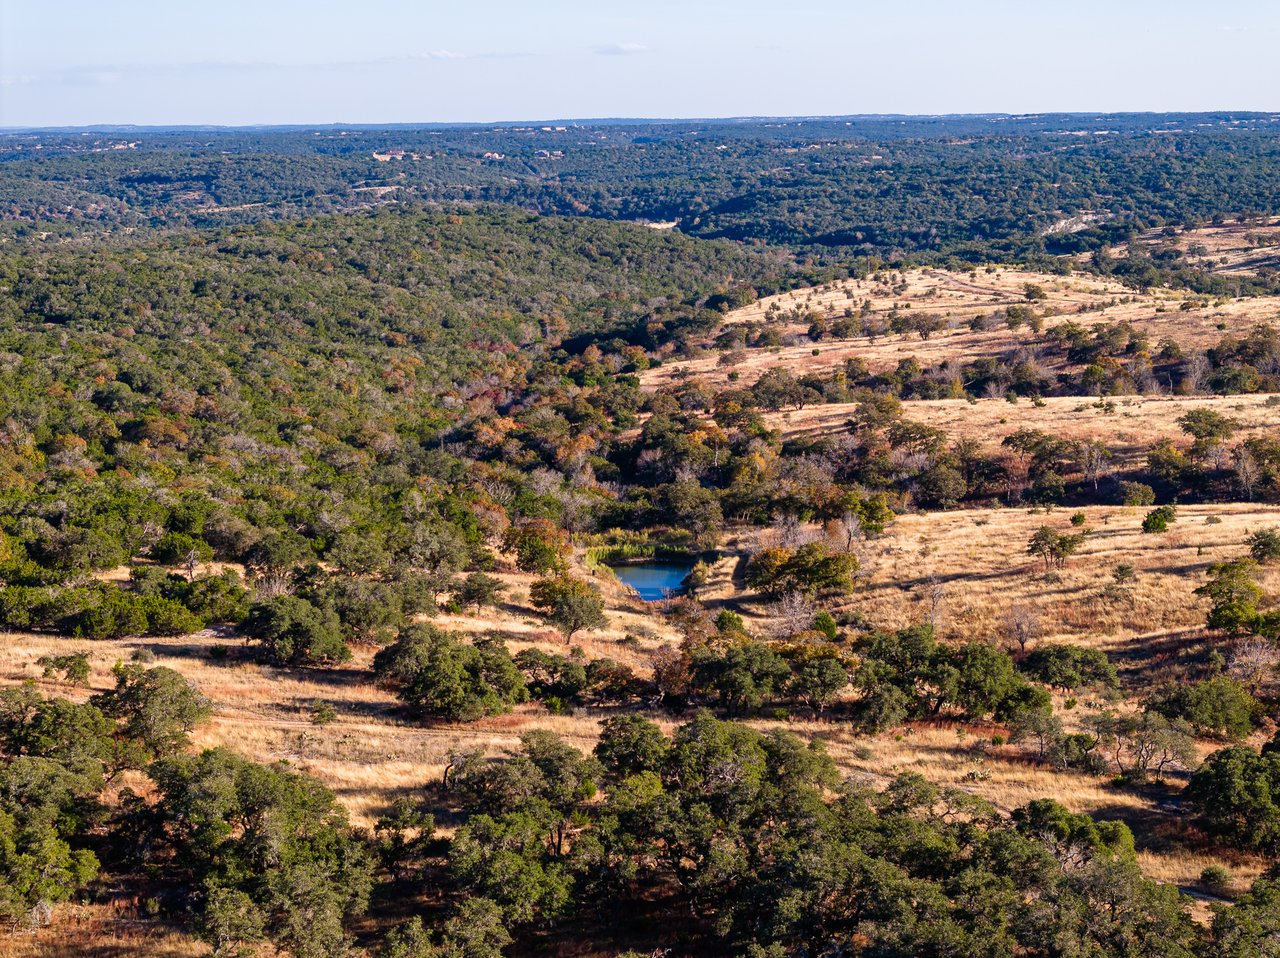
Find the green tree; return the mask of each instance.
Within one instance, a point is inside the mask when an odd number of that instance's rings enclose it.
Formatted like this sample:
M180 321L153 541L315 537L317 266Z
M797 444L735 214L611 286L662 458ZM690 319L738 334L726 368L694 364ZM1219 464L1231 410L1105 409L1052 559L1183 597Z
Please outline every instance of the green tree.
M1105 688L1116 688L1119 684L1118 673L1103 651L1069 644L1050 644L1037 646L1019 665L1023 672L1038 681L1066 692L1072 692L1087 686L1099 686Z
M669 742L659 726L650 720L638 715L618 715L607 718L603 723L594 754L611 781L618 781L645 772L659 772L669 750Z
M465 607L473 607L479 612L485 607L492 607L498 605L506 588L502 580L482 572L472 572L457 587L455 595L460 604Z
M373 879L368 857L348 827L345 812L329 788L283 765L260 765L221 749L163 759L150 769L159 794L155 812L165 837L181 865L194 901L211 938L227 947L261 927L274 942L299 958L325 958L346 953L348 945L345 923L365 910Z
M1085 540L1086 533L1060 533L1048 526L1042 526L1030 539L1027 546L1027 553L1037 557L1043 562L1046 572L1064 567L1068 558L1078 550Z
M1200 733L1239 741L1250 734L1263 711L1262 706L1241 683L1227 676L1219 675L1188 685L1179 685L1153 702L1153 707L1167 717L1185 719Z
M1234 746L1212 753L1192 776L1185 792L1187 799L1198 812L1211 832L1238 845L1272 854L1280 850L1280 751L1261 755L1246 746Z
M341 624L336 613L329 607L316 605L301 596L283 595L253 605L241 625L245 633L260 644L270 659L280 664L299 665L320 665L345 661L352 655L343 637Z
M792 674L785 661L766 644L755 642L744 642L732 645L722 653L706 647L693 655L693 687L700 693L717 696L721 705L733 712L756 709L780 696Z
M1232 632L1249 631L1258 622L1259 616L1257 605L1263 594L1255 579L1256 563L1251 559L1239 559L1227 562L1212 564L1209 569L1210 581L1195 590L1195 594L1207 597L1213 603L1206 623L1209 628Z
M573 635L582 630L604 628L608 623L604 611L604 604L599 592L593 585L566 575L561 575L554 578L535 580L530 589L530 598L534 607L540 611L551 625L561 632L567 642L571 641Z
M190 744L189 733L211 714L210 703L179 673L166 667L146 668L140 665L117 663L113 670L116 680L115 688L93 697L92 702L107 716L120 722L118 734L122 744L121 761L133 767L141 768L158 758L166 757L184 749Z
M569 549L568 536L547 519L530 519L518 525L511 526L503 536L503 550L515 553L517 566L522 571L540 575L562 572L566 568L565 558Z
M456 635L425 624L416 624L403 629L393 644L378 652L373 661L373 670L380 684L393 690L410 707L427 716L470 721L485 715L509 711L511 705L525 700L528 694L523 680L504 644L496 639L481 639L469 644Z
M1280 940L1280 879L1263 877L1255 882L1249 892L1239 897L1228 907L1215 907L1212 928L1212 938L1205 953L1210 958L1273 958L1277 953L1276 942Z

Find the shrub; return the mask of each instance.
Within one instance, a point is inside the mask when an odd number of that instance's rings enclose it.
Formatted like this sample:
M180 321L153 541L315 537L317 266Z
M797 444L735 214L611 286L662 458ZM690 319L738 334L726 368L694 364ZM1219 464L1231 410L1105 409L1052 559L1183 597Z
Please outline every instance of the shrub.
M745 634L745 629L744 621L741 615L731 610L722 608L717 614L714 621L717 631L722 634Z
M114 587L106 586L93 590L87 590L88 602L82 608L63 617L57 624L62 631L92 639L112 639L132 635L143 635L148 629L147 600ZM65 593L61 597L73 602L73 598Z
M281 664L317 665L348 660L351 654L345 642L337 615L331 608L317 606L299 596L285 595L252 605L242 625L243 631L261 644L269 659Z
M1248 737L1262 713L1262 706L1239 682L1226 676L1217 676L1191 685L1178 686L1153 702L1152 707L1167 717L1185 719L1200 733L1238 740Z
M814 619L813 626L815 630L822 633L829 641L835 641L838 636L838 625L833 616L828 612L824 610L819 612Z
M529 698L525 683L503 642L493 639L481 639L469 645L456 635L425 624L414 624L402 630L394 643L378 652L374 659L373 668L380 684L393 690L409 706L423 715L459 720L472 720L487 715L508 711L511 705Z
M1120 500L1123 505L1130 506L1146 506L1153 505L1155 500L1155 492L1151 486L1143 483L1125 481L1120 483Z
M50 678L61 672L64 681L71 685L82 686L87 685L91 672L88 653L82 651L58 655L46 655L38 658L36 663L42 667L43 677Z
M1232 874L1229 869L1219 864L1212 864L1204 868L1200 874L1199 881L1202 886L1215 893L1220 894L1229 892L1234 882Z
M204 628L205 622L180 602L157 596L149 596L142 599L142 607L147 620L146 634L168 636L189 634Z
M1270 528L1257 531L1250 535L1248 542L1250 555L1252 559L1260 564L1267 564L1280 561L1280 530Z
M1162 533L1167 531L1169 525L1176 521L1176 508L1171 505L1164 505L1153 510L1144 517L1142 528L1143 533Z

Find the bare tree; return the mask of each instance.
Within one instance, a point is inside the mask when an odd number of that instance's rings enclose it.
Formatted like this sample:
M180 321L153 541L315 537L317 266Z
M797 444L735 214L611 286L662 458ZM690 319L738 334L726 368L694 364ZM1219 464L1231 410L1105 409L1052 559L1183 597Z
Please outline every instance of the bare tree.
M1227 663L1227 674L1241 682L1253 692L1274 679L1280 669L1280 650L1261 637L1251 636L1239 640L1232 650Z
M1197 352L1191 355L1186 363L1183 375L1182 386L1187 393L1196 394L1203 392L1204 385L1211 371L1211 366L1204 353Z
M1252 499L1261 471L1254 457L1245 449L1241 448L1236 452L1234 467L1236 482L1247 499Z
M1232 457L1231 449L1225 442L1213 443L1206 451L1205 456L1206 461L1213 469L1221 471L1226 469Z
M1006 612L1003 623L1003 630L1006 637L1017 645L1021 655L1026 655L1028 643L1040 638L1043 633L1043 626L1039 613L1034 607L1024 604L1017 604L1010 607Z
M808 629L812 626L815 614L814 606L808 598L799 592L791 592L784 595L770 607L770 615L774 621L772 630L777 638L786 638Z
M842 515L831 523L830 530L831 536L844 552L851 552L855 542L862 538L864 534L861 519L855 511L846 509Z
M1083 444L1080 449L1080 453L1082 469L1085 480L1091 482L1096 492L1102 477L1106 474L1108 461L1112 458L1112 451L1099 441L1093 440Z
M793 515L775 515L774 524L770 532L773 543L781 548L795 549L815 541L820 537L819 533L810 528Z
M922 602L925 612L926 622L935 632L939 630L945 616L948 597L948 589L946 583L931 573L926 581L922 590Z

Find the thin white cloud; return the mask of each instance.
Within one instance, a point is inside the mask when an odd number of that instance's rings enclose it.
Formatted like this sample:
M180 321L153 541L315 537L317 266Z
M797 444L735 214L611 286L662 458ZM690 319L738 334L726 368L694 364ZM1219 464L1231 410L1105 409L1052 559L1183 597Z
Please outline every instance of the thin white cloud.
M595 52L599 55L606 56L623 56L630 55L647 51L648 47L643 44L631 42L615 43L597 47Z
M445 49L429 51L425 53L413 55L410 59L433 60L460 60L469 58L467 54Z

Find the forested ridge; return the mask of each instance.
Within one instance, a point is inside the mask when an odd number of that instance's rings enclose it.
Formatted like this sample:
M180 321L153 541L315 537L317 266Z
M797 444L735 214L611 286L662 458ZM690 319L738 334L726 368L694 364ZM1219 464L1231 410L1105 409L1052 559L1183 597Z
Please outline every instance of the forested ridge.
M0 211L16 222L58 230L77 224L215 223L303 213L399 199L510 203L540 213L676 222L688 234L805 247L822 256L960 256L972 262L1056 252L1063 240L1041 235L1058 221L1084 213L1099 217L1092 231L1064 238L1074 248L1092 248L1125 232L1232 212L1275 213L1276 118L1257 114L1099 115L1095 116L890 118L732 123L577 124L554 126L367 129L279 132L233 131L7 135L0 144Z
M437 129L5 134L0 176L0 642L48 651L16 664L0 691L0 924L38 950L69 910L132 897L132 922L198 940L199 953L396 958L651 954L993 958L1241 958L1273 954L1280 931L1280 618L1273 581L1280 554L1280 432L1269 418L1280 383L1273 273L1217 273L1171 245L1113 250L1143 229L1225 220L1269 243L1277 140L1268 116L1174 115L1145 117L944 118ZM232 684L247 673L271 685L311 675L335 697L288 705L290 721L349 745L355 718L403 731L478 732L361 820L349 794L302 770L303 734L275 761L254 761L214 730ZM863 603L895 524L963 511L979 526L1023 521L1016 576L1045 601L1001 610L995 627L945 615L948 601L987 586L923 573L936 542L913 543L893 617ZM1160 553L1224 522L1215 509L1250 509L1248 533L1177 571L1193 623L1147 649L1096 643L1052 599L1094 542L1109 556L1089 608L1138 619ZM963 742L972 763L959 785L938 784L897 758L867 775L850 767L937 732ZM608 567L639 559L684 561L683 594L647 605L626 596ZM912 403L1008 404L1002 440L946 431ZM1020 420L1061 400L1098 416L1098 433L1082 440ZM1135 396L1187 402L1167 431L1142 434L1124 405ZM1026 770L1034 797L977 796L990 762ZM1210 862L1183 886L1148 874L1159 855ZM841 410L834 427L805 432L787 418L817 408ZM890 340L920 354L871 363L858 355ZM181 658L226 673L203 690ZM996 537L969 529L967 564ZM130 650L105 673L94 649ZM1086 212L1100 217L1056 234L1049 226ZM947 305L959 287L983 305ZM674 231L619 221L677 221Z

